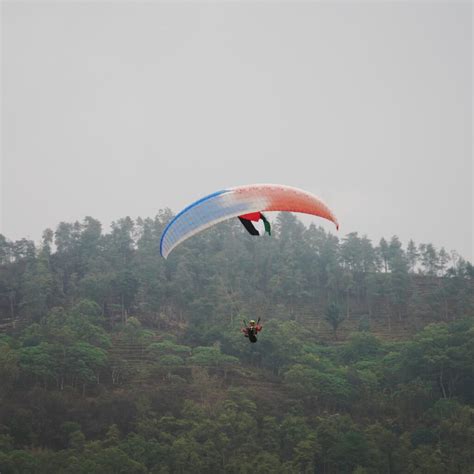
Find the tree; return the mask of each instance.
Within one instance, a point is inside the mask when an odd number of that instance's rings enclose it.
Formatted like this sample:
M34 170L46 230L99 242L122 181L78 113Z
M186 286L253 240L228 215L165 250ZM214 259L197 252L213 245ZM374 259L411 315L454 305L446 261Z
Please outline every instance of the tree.
M112 285L119 299L120 303L122 317L122 321L126 322L131 308L134 302L139 286L139 281L131 271L127 270L120 271L112 281Z
M129 216L112 223L112 232L107 237L106 242L106 249L110 257L114 260L115 265L127 268L131 263L134 253L134 234L135 230L133 221Z
M417 265L418 261L419 254L418 249L414 241L410 239L408 243L407 250L407 254L408 268L409 272L414 272Z
M390 474L404 471L400 468L403 464L401 445L397 436L394 432L377 422L367 427L365 433L368 443L368 465L376 472L386 472Z
M297 468L297 472L310 474L315 472L315 468L317 461L317 459L320 454L321 449L317 441L316 433L311 433L303 440L298 443L294 448L293 461L293 465Z
M420 474L442 474L446 473L446 466L443 461L441 454L438 450L433 450L430 446L422 445L410 453L408 463L407 473Z
M474 356L472 345L469 341L474 333L472 322L467 321L451 325L441 324L433 324L429 325L415 337L413 341L406 345L402 355L409 377L417 376L431 383L439 392L442 398L451 398L456 395L464 396L465 383L473 385L474 381L467 358Z
M379 241L379 246L376 250L379 255L381 260L383 264L383 269L385 273L387 273L389 268L390 252L389 247L387 241L383 238Z
M439 257L437 252L435 248L432 244L420 244L419 248L421 260L421 265L425 271L426 275L432 276L436 276L439 268Z
M50 344L44 342L36 346L28 347L21 349L19 357L20 367L27 376L32 377L36 380L39 381L46 387L48 383L56 379L59 375L57 364L52 354L52 348Z
M239 364L238 358L228 355L222 353L219 348L214 346L215 347L198 347L193 350L193 355L188 359L190 363L206 367L220 367L224 369L224 377L226 376L227 370L231 367Z
M0 337L0 379L2 382L0 386L0 401L13 389L13 386L19 375L18 358L18 353L5 341L4 343Z
M46 314L51 305L54 291L54 278L48 267L48 259L43 254L42 258L36 260L26 267L23 283L21 287L22 299L20 306L23 315L36 321Z
M339 434L336 442L329 451L329 456L338 468L338 472L345 473L351 473L359 465L363 466L367 463L368 457L368 446L364 434L357 431L349 431L342 434Z
M4 265L10 262L11 258L11 244L1 233L0 236L0 265Z
M345 318L341 312L340 308L336 302L331 302L328 306L325 313L325 320L329 323L333 330L334 338L337 339L337 331L340 325L344 320Z

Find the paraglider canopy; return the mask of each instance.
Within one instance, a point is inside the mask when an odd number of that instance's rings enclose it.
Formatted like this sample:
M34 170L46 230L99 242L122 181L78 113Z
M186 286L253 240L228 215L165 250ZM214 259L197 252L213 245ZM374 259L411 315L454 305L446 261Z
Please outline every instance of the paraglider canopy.
M261 211L284 211L304 213L321 217L332 221L338 230L339 225L335 216L329 208L321 199L310 193L290 186L270 184L256 184L230 188L213 193L200 199L188 206L180 212L169 222L162 235L160 245L160 253L165 259L173 249L188 238L218 223L231 218L239 217L249 232L257 236L247 226L244 221L263 219L268 234L270 233L268 223Z

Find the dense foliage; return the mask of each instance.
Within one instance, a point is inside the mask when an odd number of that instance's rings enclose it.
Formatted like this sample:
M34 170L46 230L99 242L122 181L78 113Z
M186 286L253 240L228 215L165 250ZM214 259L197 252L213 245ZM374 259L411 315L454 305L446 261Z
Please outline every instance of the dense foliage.
M225 223L186 242L165 261L159 255L159 237L171 214L164 210L154 219L121 219L104 235L99 222L87 217L82 224L61 223L55 231L45 230L40 246L24 239L13 243L0 236L0 347L0 473L223 473L471 473L474 466L474 325L473 268L470 263L430 244L409 244L405 250L396 236L375 246L369 240L354 233L339 239L321 228L305 226L289 213L278 216L272 238L250 238L237 223ZM263 317L264 329L257 344L249 344L239 332L242 318Z

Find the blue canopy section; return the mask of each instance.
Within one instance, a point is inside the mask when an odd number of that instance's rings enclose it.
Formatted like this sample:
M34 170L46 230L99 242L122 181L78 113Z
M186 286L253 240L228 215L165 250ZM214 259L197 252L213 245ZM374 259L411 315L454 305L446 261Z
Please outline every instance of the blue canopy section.
M237 202L232 197L232 192L229 190L223 190L211 194L198 200L184 209L172 219L163 232L160 243L160 252L162 256L166 258L171 251L180 243L195 234L219 222L244 213L248 211L249 206L249 202L243 201Z

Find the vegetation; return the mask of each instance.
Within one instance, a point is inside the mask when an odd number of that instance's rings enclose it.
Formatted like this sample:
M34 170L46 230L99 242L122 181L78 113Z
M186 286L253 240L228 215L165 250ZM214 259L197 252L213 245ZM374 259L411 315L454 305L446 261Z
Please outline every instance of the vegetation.
M61 223L55 231L45 230L40 246L24 239L12 243L0 235L0 438L0 473L374 473L472 473L474 466L474 317L473 266L455 254L411 241L405 250L396 236L375 246L367 238L352 233L340 240L316 226L306 227L290 214L278 215L273 237L251 238L235 222L224 223L184 243L166 261L159 256L159 237L171 214L162 210L155 219L120 219L104 234L98 221L89 217L82 223ZM239 332L242 319L262 317L264 328L257 344L250 344Z

